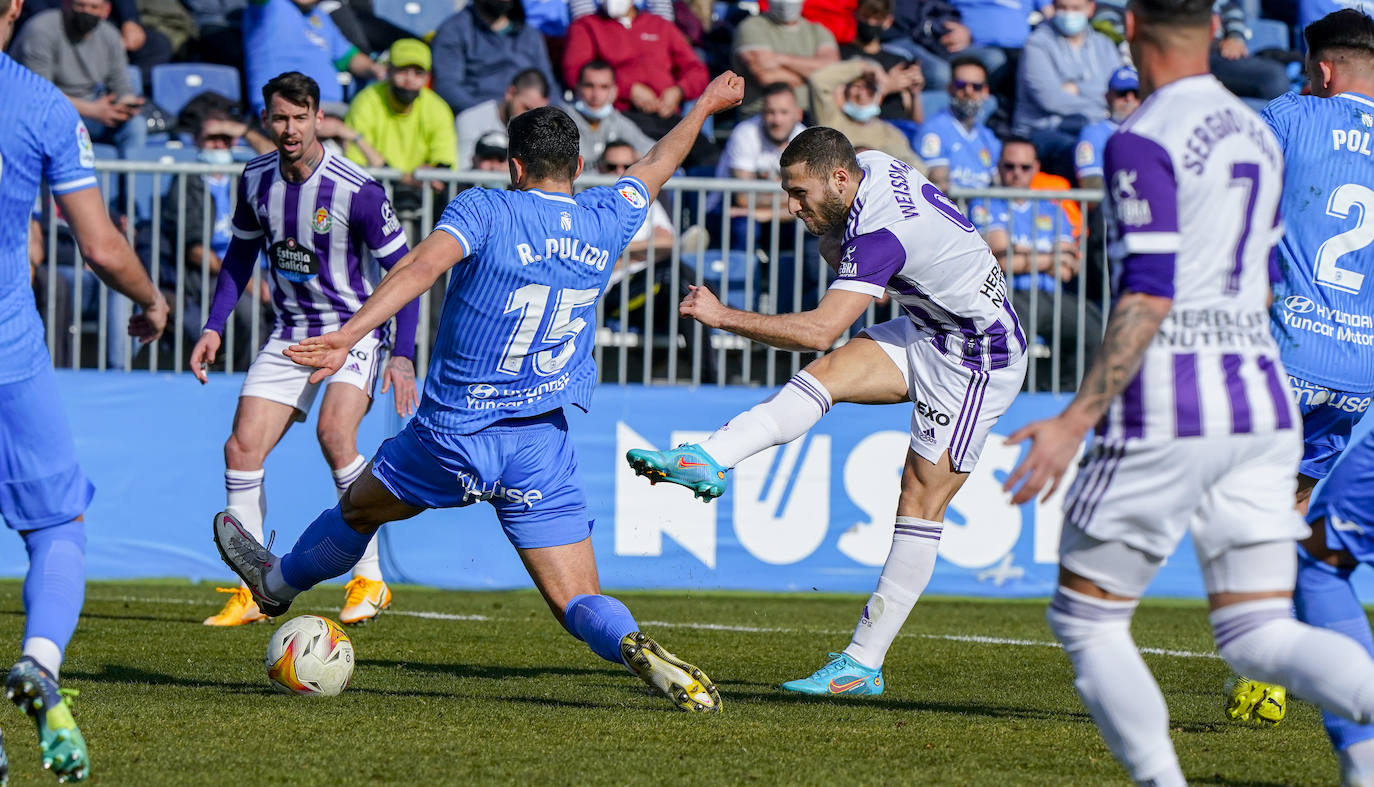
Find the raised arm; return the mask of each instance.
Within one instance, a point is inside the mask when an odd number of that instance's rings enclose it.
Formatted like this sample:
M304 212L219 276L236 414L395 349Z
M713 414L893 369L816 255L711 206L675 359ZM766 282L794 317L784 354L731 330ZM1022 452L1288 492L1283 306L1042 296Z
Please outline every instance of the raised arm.
M726 71L712 81L685 117L644 156L626 171L626 176L639 179L648 190L650 200L656 199L660 189L681 163L691 149L706 119L716 113L739 105L744 95L744 79L731 71Z

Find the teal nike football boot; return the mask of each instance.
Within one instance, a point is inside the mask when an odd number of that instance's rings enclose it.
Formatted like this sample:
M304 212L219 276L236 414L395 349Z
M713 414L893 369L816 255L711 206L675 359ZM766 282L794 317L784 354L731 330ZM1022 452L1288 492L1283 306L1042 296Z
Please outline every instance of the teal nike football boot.
M884 687L881 668L871 669L860 664L844 653L830 653L831 661L806 678L786 682L781 685L782 690L814 695L874 696L883 694Z
M657 451L645 449L630 449L626 455L627 461L636 474L648 478L653 485L663 480L692 489L694 496L706 502L723 495L729 485L725 475L728 469L715 462L698 444L685 444L675 449L664 451Z
M85 780L90 775L90 761L84 739L70 712L71 698L76 692L59 689L57 681L31 658L23 657L14 665L6 680L6 697L34 720L37 729L43 767L53 773L60 782Z

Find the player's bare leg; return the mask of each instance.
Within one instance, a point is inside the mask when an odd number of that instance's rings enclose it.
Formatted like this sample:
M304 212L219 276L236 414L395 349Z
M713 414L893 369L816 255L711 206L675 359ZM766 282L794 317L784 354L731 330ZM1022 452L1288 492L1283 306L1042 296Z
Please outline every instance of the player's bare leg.
M874 341L862 335L810 364L767 400L737 416L698 445L687 445L668 451L630 450L626 458L637 474L647 476L651 482L666 481L690 487L698 497L708 501L723 494L727 486L726 472L747 458L771 447L789 442L808 432L836 401L869 404L899 403L908 399L907 383L886 352Z
M555 616L573 636L584 641L596 654L609 661L623 665L647 684L664 694L679 709L687 711L719 711L721 704L719 693L708 677L699 669L664 649L642 632L624 604L611 596L601 595L591 537L574 543L558 546L518 549L521 560Z
M295 408L282 403L254 396L241 396L238 401L231 434L224 447L225 460L226 510L261 542L266 511L263 462L300 414ZM265 620L267 616L262 614L245 585L236 588L220 590L232 594L220 612L205 619L204 624L214 626L235 626Z
M263 611L274 617L286 612L295 597L322 581L341 575L355 564L381 525L411 517L425 510L400 501L372 474L370 464L337 505L321 514L302 534L290 552L279 557L271 552L226 511L213 519L213 537L222 559L239 575Z
M317 436L322 452L331 469L336 491L341 499L349 487L360 475L367 462L358 452L356 446L359 424L371 405L371 399L364 391L349 383L339 383L326 386L317 426ZM345 598L339 621L347 625L368 623L391 604L392 595L382 576L378 552L378 539L374 537L354 569L354 576L345 587Z
M909 449L904 467L892 545L874 592L866 603L849 645L811 676L782 684L784 689L809 694L877 695L882 693L884 686L881 670L887 652L930 580L935 564L947 506L969 475L954 471L947 452L942 454L939 462L933 463Z

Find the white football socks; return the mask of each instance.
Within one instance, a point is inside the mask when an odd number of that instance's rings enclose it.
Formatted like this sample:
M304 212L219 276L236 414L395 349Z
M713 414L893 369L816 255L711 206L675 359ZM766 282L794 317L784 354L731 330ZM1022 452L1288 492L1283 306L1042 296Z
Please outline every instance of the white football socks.
M1076 675L1075 687L1112 753L1137 783L1161 787L1186 784L1169 736L1168 713L1164 699L1130 634L1130 623L1137 601L1105 601L1060 586L1052 600L1046 619L1072 662Z
M378 537L375 533L363 555L355 566L353 572L354 577L360 576L375 581L382 581L383 577L380 566L378 547ZM345 467L332 472L337 495L341 499L348 488L361 474L368 463L363 456L359 455Z
M264 543L264 525L266 510L266 499L263 484L265 471L260 468L256 470L240 470L226 469L225 474L226 500L226 511L260 542Z
M1229 605L1212 612L1210 616L1219 653L1237 671L1255 680L1282 685L1292 694L1315 703L1330 712L1363 724L1374 722L1374 661L1356 641L1336 632L1307 625L1291 618L1291 600L1279 597Z
M51 674L54 680L58 679L60 667L63 661L63 651L53 640L43 637L29 637L24 640L22 648L22 656L32 658L40 666Z
M1342 776L1342 787L1374 787L1374 739L1366 739L1353 744L1338 753Z
M896 522L892 546L881 573L875 591L868 601L849 645L843 652L870 669L882 668L887 652L918 599L929 583L935 566L942 529L942 523L911 517L899 517Z
M728 468L735 466L745 459L770 447L790 442L808 432L832 406L833 400L830 394L818 380L806 371L800 371L781 389L767 400L738 415L699 444L718 464Z

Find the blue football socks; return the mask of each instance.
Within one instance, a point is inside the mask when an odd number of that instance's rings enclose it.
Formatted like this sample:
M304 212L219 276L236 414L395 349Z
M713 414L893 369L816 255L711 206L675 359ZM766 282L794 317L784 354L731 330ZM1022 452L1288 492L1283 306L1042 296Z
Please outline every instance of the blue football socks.
M320 582L347 573L361 558L373 536L355 531L344 522L340 507L337 505L323 513L306 529L290 552L280 559L281 578L298 592L304 592Z
M24 634L26 655L37 644L34 653L48 656L39 660L41 665L56 676L65 649L76 627L83 603L85 583L85 540L84 522L71 521L62 524L26 532L23 536L29 557L29 566L23 586L23 599L27 615ZM52 653L52 646L34 640L46 640L56 646L56 655ZM53 655L58 659L56 664L44 663L52 660Z
M1299 564L1294 602L1298 619L1306 623L1338 632L1360 643L1374 657L1374 639L1367 616L1349 581L1353 569L1341 569L1313 559L1299 546ZM1374 725L1363 725L1323 711L1322 716L1325 727L1335 749L1341 751L1354 744L1374 737Z
M573 597L564 610L564 625L572 635L587 643L591 650L603 659L623 666L619 643L627 635L639 630L638 625L627 607L620 601L610 596L584 594Z

